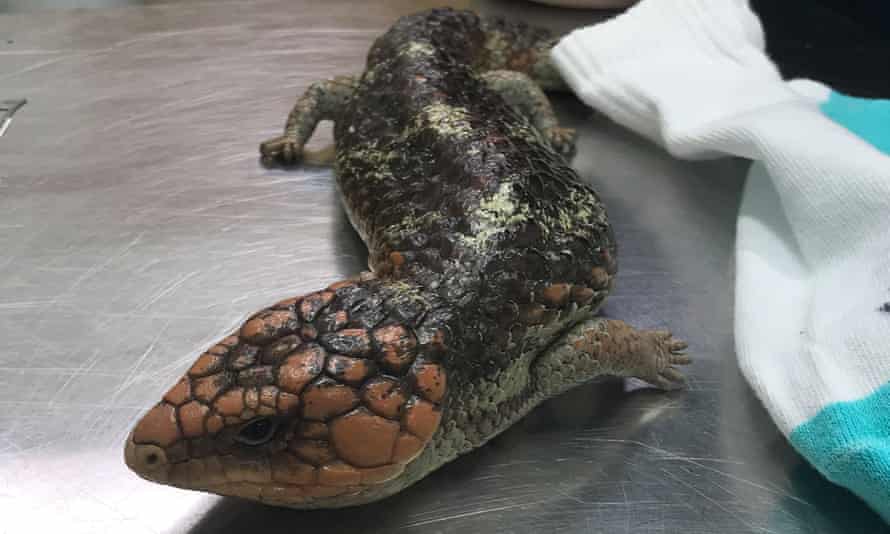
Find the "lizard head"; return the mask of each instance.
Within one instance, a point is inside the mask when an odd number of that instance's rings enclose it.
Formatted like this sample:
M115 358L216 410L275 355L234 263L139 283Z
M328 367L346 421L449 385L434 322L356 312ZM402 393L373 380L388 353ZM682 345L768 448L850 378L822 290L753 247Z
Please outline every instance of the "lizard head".
M445 370L435 357L442 338L405 314L404 294L373 279L337 283L325 290L281 302L250 317L234 335L224 338L201 355L187 372L136 424L125 443L125 463L141 477L164 484L300 508L331 507L367 502L396 491L408 483L406 469L421 454L439 426L445 393Z

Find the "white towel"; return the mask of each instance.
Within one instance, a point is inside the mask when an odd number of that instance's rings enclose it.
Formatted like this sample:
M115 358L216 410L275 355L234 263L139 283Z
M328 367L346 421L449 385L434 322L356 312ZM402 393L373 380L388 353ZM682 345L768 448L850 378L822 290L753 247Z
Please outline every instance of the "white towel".
M867 104L835 94L815 82L786 83L764 52L764 37L759 21L745 0L646 0L606 23L574 31L557 45L552 56L565 79L582 100L660 145L676 157L695 159L729 154L753 159L737 222L735 317L736 348L741 370L777 424L794 445L825 477L852 490L890 522L890 159L877 148L890 144L890 120L879 126L865 109L890 111L890 102Z

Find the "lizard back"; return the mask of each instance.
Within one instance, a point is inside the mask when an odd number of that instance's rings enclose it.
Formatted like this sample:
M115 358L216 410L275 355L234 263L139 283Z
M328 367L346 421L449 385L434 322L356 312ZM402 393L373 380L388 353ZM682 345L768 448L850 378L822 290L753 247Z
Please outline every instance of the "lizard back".
M369 248L371 268L377 273L417 283L455 308L451 339L462 340L459 356L487 374L496 373L522 352L534 352L584 314L575 313L580 307L592 314L605 298L616 270L614 240L602 202L524 116L514 110L479 77L493 63L492 30L473 13L448 10L437 10L402 19L374 43L368 56L367 67L335 131L337 149L336 174L345 209Z

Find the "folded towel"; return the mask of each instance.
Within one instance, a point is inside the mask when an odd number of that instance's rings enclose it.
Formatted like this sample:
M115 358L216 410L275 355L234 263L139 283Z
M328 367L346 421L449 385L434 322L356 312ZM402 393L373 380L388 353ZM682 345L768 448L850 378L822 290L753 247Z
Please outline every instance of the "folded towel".
M880 151L890 147L890 104L843 97L816 83L805 81L786 83L765 54L762 27L745 0L646 0L608 22L572 32L555 47L552 57L568 83L582 100L660 145L677 157L695 159L733 154L754 160L746 184L737 222L735 320L736 349L741 370L777 424L798 451L827 478L854 491L890 522L890 159Z

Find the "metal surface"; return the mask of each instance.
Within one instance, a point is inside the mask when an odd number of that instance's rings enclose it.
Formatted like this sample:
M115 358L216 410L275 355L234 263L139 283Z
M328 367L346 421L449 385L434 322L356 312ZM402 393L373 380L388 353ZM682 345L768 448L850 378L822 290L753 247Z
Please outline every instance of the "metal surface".
M339 208L328 168L268 172L258 165L256 143L277 133L294 99L312 80L358 70L371 40L399 14L426 7L428 2L192 2L71 12L52 11L0 16L0 87L5 98L28 98L30 103L0 143L0 532L118 532L389 532L878 533L887 531L873 513L851 495L825 482L790 449L741 378L734 359L732 335L732 249L735 213L746 164L731 160L700 164L679 163L566 97L557 100L562 117L582 130L575 167L603 193L619 239L621 272L606 313L643 327L666 326L690 342L696 360L690 371L690 390L666 395L620 381L585 386L547 404L485 448L446 467L402 495L364 508L327 512L297 512L173 489L142 481L123 467L121 443L130 426L202 349L251 312L282 297L306 292L363 269L365 253ZM595 15L510 2L463 3L486 13L504 13L563 30L595 20Z
M16 100L6 100L0 101L0 138L4 135L11 123L14 113L19 109L26 104L26 100L22 99Z

